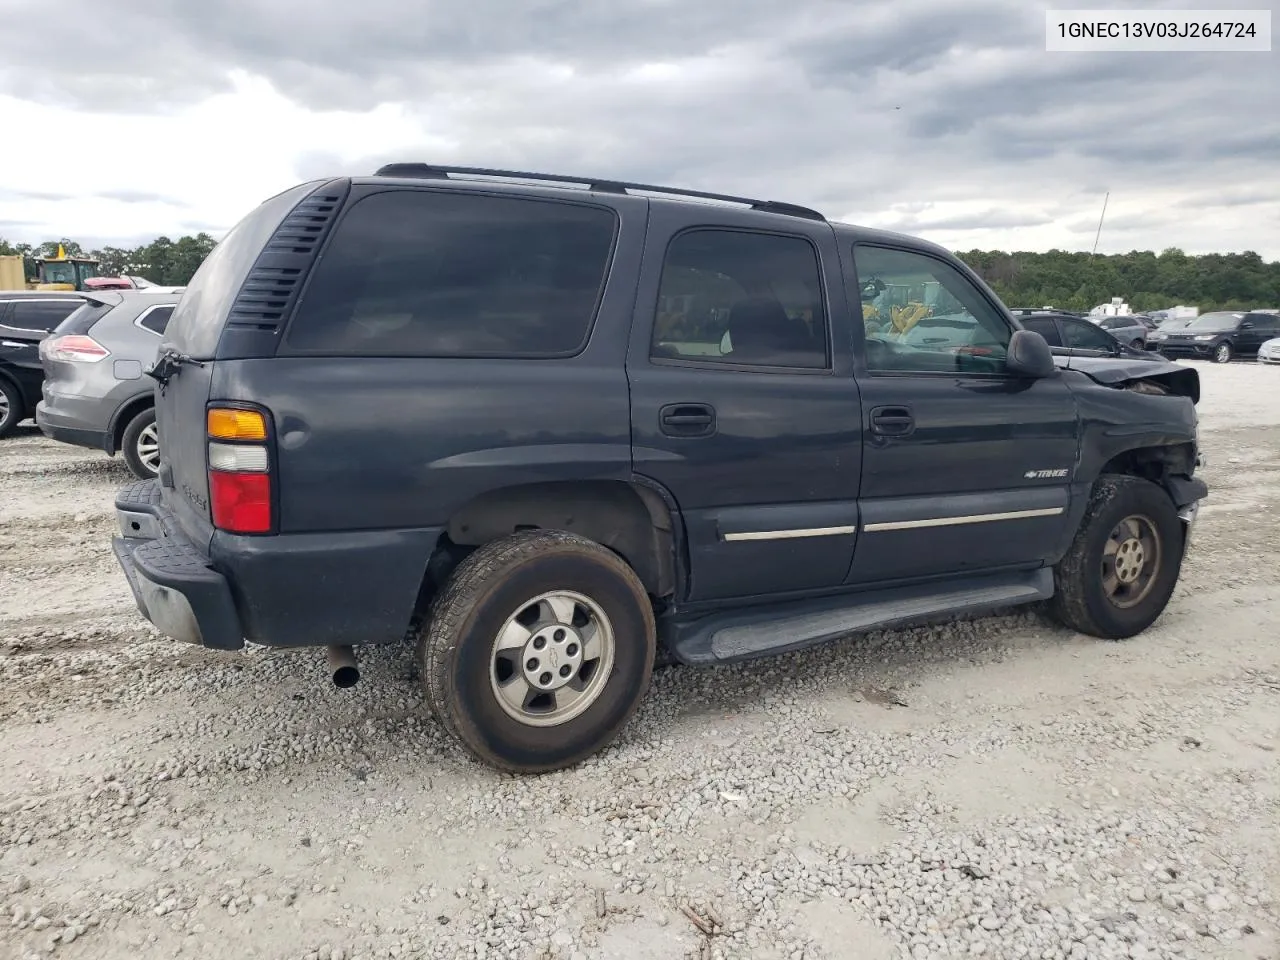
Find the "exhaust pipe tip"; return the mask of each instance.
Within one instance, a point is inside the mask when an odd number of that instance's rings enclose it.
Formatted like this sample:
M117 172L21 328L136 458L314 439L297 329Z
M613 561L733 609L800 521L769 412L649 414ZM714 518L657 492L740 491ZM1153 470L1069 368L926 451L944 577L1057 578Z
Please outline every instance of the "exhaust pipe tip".
M326 649L333 682L336 687L344 689L352 687L359 681L360 675L353 648L350 644L343 646L331 646Z

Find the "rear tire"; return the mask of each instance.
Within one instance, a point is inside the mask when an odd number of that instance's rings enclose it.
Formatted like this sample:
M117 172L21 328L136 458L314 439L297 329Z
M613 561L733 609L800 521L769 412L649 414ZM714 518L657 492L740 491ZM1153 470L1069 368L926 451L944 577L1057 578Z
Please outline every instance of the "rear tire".
M428 703L442 725L476 757L494 768L515 773L539 773L570 767L608 745L634 713L649 686L655 660L655 620L648 594L632 569L614 553L591 540L559 531L531 530L488 543L462 561L434 601L428 621L419 634L418 660Z
M1140 339L1134 339L1130 344L1131 348L1140 350L1145 349L1145 343Z
M1216 347L1214 351L1213 358L1214 362L1219 363L1228 363L1233 357L1233 351L1230 342L1224 342Z
M18 388L6 379L0 378L0 439L13 434L24 413L24 400Z
M152 479L158 476L159 466L159 441L154 408L148 408L134 416L122 433L121 450L126 463L133 474L140 479Z
M1050 603L1050 611L1061 623L1078 631L1105 639L1125 639L1143 632L1163 613L1177 583L1185 547L1184 533L1174 505L1166 492L1151 481L1127 476L1105 475L1098 480L1070 549L1054 569L1055 594Z

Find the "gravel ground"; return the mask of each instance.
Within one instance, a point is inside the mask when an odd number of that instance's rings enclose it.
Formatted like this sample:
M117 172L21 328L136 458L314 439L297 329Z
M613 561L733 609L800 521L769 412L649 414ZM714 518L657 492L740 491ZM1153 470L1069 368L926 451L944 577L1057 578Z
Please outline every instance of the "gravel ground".
M524 780L498 775L465 759L428 715L407 647L367 652L358 688L332 689L320 653L255 650L219 655L160 639L138 615L109 548L113 491L128 479L121 463L46 440L29 427L0 448L0 958L218 957L341 960L384 958L929 958L1280 958L1280 672L1277 519L1280 515L1280 370L1203 364L1202 430L1212 494L1169 612L1144 636L1116 645L1062 631L1033 612L937 628L882 633L742 667L661 670L641 712L615 746L573 771Z

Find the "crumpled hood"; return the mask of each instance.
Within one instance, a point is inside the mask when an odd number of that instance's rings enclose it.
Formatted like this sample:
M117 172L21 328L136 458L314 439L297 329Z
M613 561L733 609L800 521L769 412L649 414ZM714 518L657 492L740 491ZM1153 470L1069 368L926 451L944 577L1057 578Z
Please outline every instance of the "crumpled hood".
M1191 398L1193 403L1198 403L1200 396L1199 373L1193 368L1169 360L1151 359L1070 356L1055 356L1055 364L1061 369L1068 369L1081 372L1100 384L1119 387L1131 381L1146 380L1161 384L1175 394Z

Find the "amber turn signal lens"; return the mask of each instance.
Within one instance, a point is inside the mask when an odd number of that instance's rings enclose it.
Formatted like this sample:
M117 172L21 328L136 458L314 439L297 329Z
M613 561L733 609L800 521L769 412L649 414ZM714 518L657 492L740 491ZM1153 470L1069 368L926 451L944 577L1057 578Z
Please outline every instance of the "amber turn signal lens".
M265 416L259 411L221 408L207 410L207 430L209 438L232 440L265 440L267 436Z

